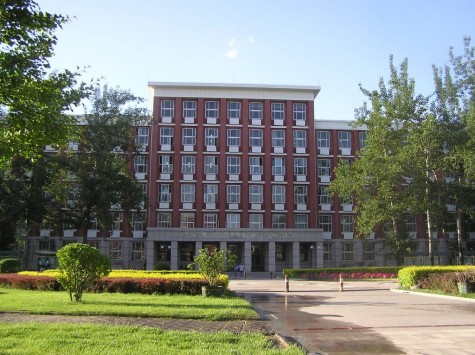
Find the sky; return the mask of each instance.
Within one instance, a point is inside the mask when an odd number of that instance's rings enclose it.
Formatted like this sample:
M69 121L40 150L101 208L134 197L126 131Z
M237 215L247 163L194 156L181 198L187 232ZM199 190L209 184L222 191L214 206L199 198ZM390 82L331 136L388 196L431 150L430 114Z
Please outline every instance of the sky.
M69 16L72 20L57 31L58 43L50 63L56 70L83 68L82 81L100 78L110 86L128 90L146 100L146 105L151 109L151 95L148 89L148 82L188 82L320 86L321 90L315 100L315 118L323 120L353 120L355 109L361 107L366 98L358 87L375 90L381 77L387 80L389 73L389 58L392 54L397 67L406 57L409 62L409 75L415 79L417 93L428 95L433 92L433 66L442 67L449 62L449 50L452 46L455 54L463 54L463 36L473 37L471 46L475 46L475 0L190 0L37 0L41 10Z

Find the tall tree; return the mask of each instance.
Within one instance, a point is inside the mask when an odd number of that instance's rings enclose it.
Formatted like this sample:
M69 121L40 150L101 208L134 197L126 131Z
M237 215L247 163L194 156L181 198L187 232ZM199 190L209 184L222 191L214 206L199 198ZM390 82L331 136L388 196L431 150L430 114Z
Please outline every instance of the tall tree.
M67 17L40 11L36 2L29 0L0 0L0 150L0 166L8 167L14 156L20 156L30 159L37 158L43 146L49 144L65 144L70 136L72 119L64 113L80 102L88 94L87 85L76 83L79 73L67 70L60 72L50 72L49 59L54 55L53 48L57 42L55 31L68 21Z

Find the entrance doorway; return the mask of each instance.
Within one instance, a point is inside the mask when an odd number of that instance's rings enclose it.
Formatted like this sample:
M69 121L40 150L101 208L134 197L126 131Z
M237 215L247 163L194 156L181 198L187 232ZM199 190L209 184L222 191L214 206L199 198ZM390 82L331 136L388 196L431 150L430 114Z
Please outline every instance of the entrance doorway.
M265 266L266 248L266 244L264 243L252 243L251 247L252 251L252 260L251 271L256 272L261 272L265 271L266 267Z

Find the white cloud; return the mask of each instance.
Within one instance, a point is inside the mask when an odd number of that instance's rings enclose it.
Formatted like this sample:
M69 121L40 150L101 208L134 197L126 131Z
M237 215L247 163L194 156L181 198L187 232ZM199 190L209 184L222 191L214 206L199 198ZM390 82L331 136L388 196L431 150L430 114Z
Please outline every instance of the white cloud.
M249 39L249 43L253 44L254 42L255 44L255 41L253 37L249 37L248 41Z
M233 38L228 42L228 46L231 48L234 48L236 46L236 42L235 38Z
M229 50L225 53L225 56L230 59L235 59L239 56L238 55L239 52L237 48L233 48Z

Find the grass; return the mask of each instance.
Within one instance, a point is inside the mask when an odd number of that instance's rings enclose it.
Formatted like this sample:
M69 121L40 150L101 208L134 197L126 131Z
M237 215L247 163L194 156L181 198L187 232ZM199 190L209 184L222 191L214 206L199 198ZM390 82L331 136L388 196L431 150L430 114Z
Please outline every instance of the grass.
M154 295L107 293L88 293L83 296L83 302L78 304L70 302L69 295L65 292L33 291L14 289L0 288L0 312L14 311L38 314L90 315L103 315L141 317L156 317L180 319L199 319L212 321L258 319L259 317L248 302L238 297L232 296L219 298L182 295Z
M131 326L112 326L88 324L78 324L0 323L0 346L2 354L115 354L212 354L303 354L302 350L295 346L282 349L276 348L274 343L268 338L258 333L251 333L238 335L228 332L206 333L193 332L165 331L155 328L151 328Z

